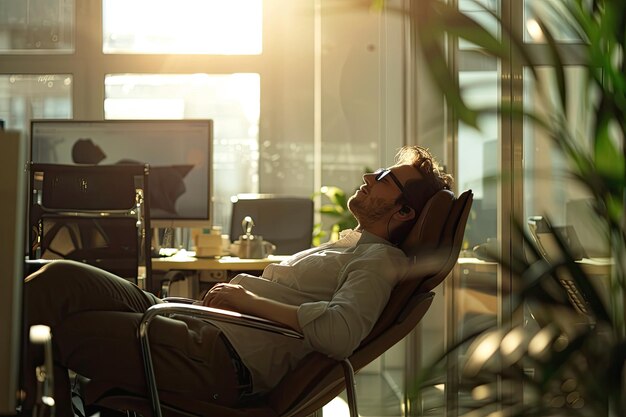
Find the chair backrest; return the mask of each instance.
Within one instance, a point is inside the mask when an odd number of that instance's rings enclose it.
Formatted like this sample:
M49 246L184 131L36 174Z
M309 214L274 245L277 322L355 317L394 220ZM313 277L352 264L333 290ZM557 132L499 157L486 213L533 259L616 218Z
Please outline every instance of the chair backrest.
M31 163L30 167L29 200L30 259L71 259L91 264L124 277L136 280L139 265L145 266L147 284L151 275L149 199L143 197L148 195L148 183L149 167L145 165L79 165L39 164Z
M418 220L405 241L401 246L407 255L414 258L413 273L395 287L388 303L371 332L349 359L355 371L357 371L378 357L403 338L414 328L428 310L434 295L431 291L449 275L459 255L466 223L468 218L473 198L472 191L466 191L457 198L449 191L443 190L434 195L422 211ZM344 388L343 373L338 362L319 353L312 353L304 359L297 369L287 375L269 395L269 403L278 415L288 414L301 415L308 415L339 394Z
M284 196L269 194L243 194L233 198L230 234L231 241L236 241L243 234L242 221L246 216L250 216L254 222L253 234L262 236L264 240L269 241L276 246L275 255L289 255L310 248L312 243L314 202L309 198Z

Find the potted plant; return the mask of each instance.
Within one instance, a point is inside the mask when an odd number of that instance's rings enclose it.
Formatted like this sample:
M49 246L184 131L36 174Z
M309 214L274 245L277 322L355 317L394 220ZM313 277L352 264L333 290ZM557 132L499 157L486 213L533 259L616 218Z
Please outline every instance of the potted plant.
M626 234L624 226L626 189L626 73L624 63L626 49L626 3L622 0L561 0L553 2L562 24L568 25L584 42L587 65L584 69L586 84L580 87L590 94L585 104L592 126L590 137L583 138L568 125L567 75L562 54L547 22L538 17L537 24L550 50L557 99L545 97L550 110L540 113L504 102L499 108L473 108L466 103L446 59L442 39L451 36L468 40L486 53L505 60L522 60L534 76L539 65L524 43L507 24L492 13L499 22L500 32L498 37L450 5L436 0L420 0L414 23L419 30L419 40L433 77L457 118L471 126L476 126L481 114L497 111L521 120L529 120L544 131L566 160L569 172L592 196L595 213L605 225L613 261L610 277L610 299L603 299L591 283L588 274L580 265L567 241L557 233L553 234L559 254L547 258L520 219L513 219L518 238L524 244L514 249L510 258L497 260L513 275L515 291L509 295L513 313L506 322L484 327L452 346L433 367L425 371L422 386L446 366L446 359L461 352L459 394L459 408L475 415L543 416L626 416L626 320L624 311L626 246Z

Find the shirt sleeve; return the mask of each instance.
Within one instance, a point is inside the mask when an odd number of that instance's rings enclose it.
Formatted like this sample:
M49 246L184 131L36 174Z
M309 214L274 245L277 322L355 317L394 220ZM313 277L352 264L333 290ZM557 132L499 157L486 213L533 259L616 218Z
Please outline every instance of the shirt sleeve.
M402 274L403 259L398 256L390 256L389 250L382 247L369 256L357 258L347 265L343 273L345 279L330 301L321 301L301 304L298 309L298 320L305 338L304 342L312 349L336 359L342 359L350 356L360 343L370 332L387 303L393 287Z

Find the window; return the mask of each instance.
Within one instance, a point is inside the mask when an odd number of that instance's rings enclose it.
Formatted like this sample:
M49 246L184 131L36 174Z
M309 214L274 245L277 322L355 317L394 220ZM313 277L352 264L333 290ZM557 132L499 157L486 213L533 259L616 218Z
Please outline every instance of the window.
M0 53L35 53L39 52L54 53L70 53L74 51L74 14L75 4L74 0L33 0L29 1L17 0L3 0L0 6Z
M103 0L103 52L112 54L127 53L211 54L216 55L259 55L262 51L262 29L263 7L262 0L173 0Z
M28 131L28 126L31 119L58 118L72 118L72 103L71 99L73 78L70 74L56 74L36 75L18 74L0 75L0 119L4 121L6 129Z
M556 149L550 138L531 121L526 121L524 127L524 139L525 171L534 174L525 177L524 188L525 192L524 205L525 217L536 216L548 216L554 226L561 226L578 224L582 221L591 222L595 214L588 212L588 217L584 219L573 218L574 212L579 202L590 197L568 173L565 159L561 151ZM568 82L568 108L577 113L568 115L569 130L577 134L582 146L591 146L591 143L586 143L592 136L590 119L583 112L593 94L589 93L583 96L585 81L585 72L575 65L565 69ZM527 69L524 93L526 107L540 114L547 112L550 105L544 102L547 88L547 99L556 100L557 95L555 89L554 72L548 65L537 70L537 74L542 87L538 86ZM592 239L588 232L583 239ZM536 198L539 194L543 198Z
M524 26L525 24L524 38L525 42L534 43L545 43L546 41L541 33L540 25L537 19L542 19L543 23L549 27L556 41L566 43L581 42L580 36L572 31L570 26L564 20L563 16L569 16L569 13L564 12L563 8L568 7L566 2L551 0L524 0Z

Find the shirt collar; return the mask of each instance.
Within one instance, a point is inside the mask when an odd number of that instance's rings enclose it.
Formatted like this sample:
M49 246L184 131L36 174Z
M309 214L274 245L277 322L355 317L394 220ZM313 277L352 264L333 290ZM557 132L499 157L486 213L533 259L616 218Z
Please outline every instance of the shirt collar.
M393 246L390 242L380 237L365 230L360 231L360 230L347 229L340 232L340 239L332 245L335 247L346 247L357 246L363 244L373 244L371 243L385 244Z
M380 237L365 230L361 232L361 236L357 244L357 245L364 244L370 244L374 243L390 245L390 246L394 246L393 244L386 240Z

